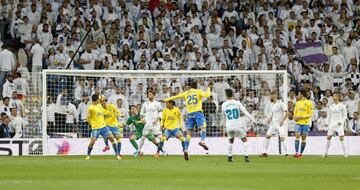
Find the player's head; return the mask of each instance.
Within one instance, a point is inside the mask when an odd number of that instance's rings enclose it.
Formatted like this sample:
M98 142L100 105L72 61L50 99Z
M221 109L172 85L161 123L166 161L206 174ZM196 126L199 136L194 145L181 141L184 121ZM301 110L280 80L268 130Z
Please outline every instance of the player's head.
M92 101L94 104L98 104L100 102L99 95L100 94L96 94L92 95Z
M333 97L334 102L339 102L340 100L340 92L334 92L332 97Z
M307 90L305 88L301 88L299 91L301 98L307 98Z
M233 90L231 89L225 89L226 98L228 99L232 99L234 95L233 94Z
M133 115L137 115L138 114L138 110L136 106L135 105L131 105L130 108L130 113Z
M151 89L150 88L147 92L147 95L148 99L152 101L153 99L154 101L155 96L155 92Z
M166 106L168 109L172 109L175 105L175 101L171 100L172 101L168 101L166 102Z
M278 94L276 90L275 90L271 92L270 97L272 102L276 101L278 98Z
M198 82L194 81L190 83L190 88L197 89L197 83Z

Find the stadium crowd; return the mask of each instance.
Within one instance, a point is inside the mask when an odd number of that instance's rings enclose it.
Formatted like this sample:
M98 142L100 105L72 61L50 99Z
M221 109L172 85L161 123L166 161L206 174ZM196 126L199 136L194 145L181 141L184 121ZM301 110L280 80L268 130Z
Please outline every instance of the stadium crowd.
M0 137L21 137L21 130L27 126L28 120L33 111L29 107L32 103L27 100L31 96L38 94L42 89L38 73L43 69L130 70L287 70L289 74L289 97L288 108L291 113L296 101L296 94L299 88L303 87L309 90L309 97L316 106L312 127L312 131L323 131L327 108L332 104L331 92L340 91L348 110L348 135L358 135L360 131L359 105L360 81L360 0L258 0L237 1L193 0L164 1L152 0L148 2L133 0L0 0L0 36L2 48L0 54L0 90L2 97L0 105L1 118ZM83 137L87 137L86 110L91 95L98 92L102 93L127 116L129 105L141 105L146 99L146 88L154 88L159 100L187 89L187 80L178 78L158 80L150 79L129 79L51 76L48 80L48 91L47 120L49 133L58 132L74 132ZM204 102L204 112L207 117L210 136L221 135L221 103L225 100L224 89L233 88L236 93L236 98L242 100L252 114L263 113L269 100L270 91L282 89L282 77L249 75L234 77L212 77L196 79L200 89L210 86L213 95ZM328 61L312 65L305 63L297 53L294 44L308 42L321 42L324 54L328 57ZM287 124L290 132L293 130L294 121L290 113ZM255 135L262 130L253 127L250 131Z

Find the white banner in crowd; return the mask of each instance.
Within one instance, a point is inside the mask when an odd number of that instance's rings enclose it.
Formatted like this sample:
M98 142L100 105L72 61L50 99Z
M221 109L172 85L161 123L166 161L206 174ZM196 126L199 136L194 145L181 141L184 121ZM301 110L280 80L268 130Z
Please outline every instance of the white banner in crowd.
M49 155L56 155L60 154L67 155L85 155L87 150L87 146L89 142L89 139L49 139L47 153ZM304 154L311 155L323 155L326 143L326 137L308 137L307 144ZM227 155L227 145L228 141L227 138L207 138L206 142L209 148L209 155ZM345 138L345 142L349 155L360 155L360 137L355 137L351 136ZM164 148L169 155L182 155L182 148L179 140L172 138L165 142ZM264 137L255 137L253 138L249 138L249 154L261 154L263 151ZM198 144L200 138L192 138L189 150L190 155L205 155L206 151L201 148ZM109 155L114 154L112 149L103 154L102 150L104 147L104 141L100 138L93 147L92 155ZM337 137L333 138L329 152L330 155L341 155L343 154L339 140ZM135 151L128 139L122 139L122 146L121 155L132 155ZM153 155L157 149L156 146L146 140L143 150L144 154L148 154ZM278 138L272 138L270 142L270 154L279 154ZM233 154L242 154L242 143L240 139L236 139L233 150ZM289 154L294 154L294 137L289 137L286 142L288 148Z

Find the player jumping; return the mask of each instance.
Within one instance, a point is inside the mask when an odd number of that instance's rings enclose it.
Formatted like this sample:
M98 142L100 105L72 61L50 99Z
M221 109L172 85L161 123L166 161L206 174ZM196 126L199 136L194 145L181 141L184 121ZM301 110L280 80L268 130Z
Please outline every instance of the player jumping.
M285 156L288 156L287 152L287 148L285 142L285 136L286 138L285 130L285 126L283 126L284 122L285 121L287 117L287 113L285 105L282 101L278 99L278 95L276 91L271 92L271 107L270 109L271 113L269 113L270 117L268 118L267 123L269 126L266 136L264 150L265 148L265 152L260 156L263 157L267 157L268 155L269 142L272 135L278 132L280 137L281 145L283 148Z
M244 158L245 162L250 162L248 154L248 145L247 136L246 131L247 133L246 125L247 125L244 117L240 117L240 113L244 113L245 116L255 123L256 122L254 118L250 115L240 101L234 100L233 97L233 92L230 88L225 90L227 100L222 105L222 111L225 116L226 126L227 135L229 140L228 149L228 162L233 162L232 152L234 140L235 137L240 137L243 143L244 147Z
M170 101L166 102L166 108L163 110L162 115L160 131L164 129L164 132L160 142L158 150L155 157L159 157L159 153L163 146L165 141L169 139L172 135L180 140L182 144L183 150L185 153L185 140L182 134L182 118L180 110L176 107L175 106L175 102L173 101ZM189 157L184 157L187 158Z
M346 106L340 102L340 97L339 93L334 93L333 96L334 104L330 105L330 107L327 116L326 125L329 127L327 135L327 140L325 153L322 157L327 157L328 155L328 151L330 146L330 142L332 138L332 136L336 133L338 134L341 144L342 150L343 148L344 157L347 157L347 155L344 142L344 125L347 118L347 113Z
M294 109L294 119L296 123L295 136L296 136L295 143L295 149L296 155L295 153L294 157L299 158L301 158L303 153L306 146L306 140L310 127L310 120L312 116L314 108L313 103L309 100L307 98L307 90L305 89L301 89L300 92L301 100L297 101ZM302 137L301 148L300 153L299 150L300 140L300 136Z
M191 130L194 128L195 124L200 128L200 136L201 140L198 145L202 146L205 150L209 150L204 141L206 136L206 126L205 117L202 108L202 99L210 97L211 92L209 87L206 92L197 89L197 82L192 82L191 85L191 89L188 90L175 96L170 97L166 99L165 100L165 101L169 101L181 98L185 100L186 108L187 106L188 114L186 124L187 132L186 130L185 149L184 154L185 160L188 160L188 148L190 143L191 135Z
M131 105L133 106L130 106L130 113L131 115L127 120L125 124L126 125L128 126L132 124L135 126L135 133L131 135L130 140L130 142L135 149L136 149L136 152L134 154L134 156L141 156L144 154L141 152L139 152L139 147L136 141L137 140L141 138L143 134L144 124L141 120L140 114L137 107L135 105ZM153 133L149 133L146 137L148 140L152 142L158 147L158 143Z
M106 101L105 97L101 97L103 98L100 98L100 102L101 106L104 108L104 116L105 122L111 132L115 138L117 142L117 152L120 157L121 145L121 136L119 128L118 117L122 116L122 115L118 109L117 107L112 104L110 104L106 103ZM105 146L104 150L109 150L108 140L105 137L104 140L106 147Z
M105 122L104 115L104 111L103 107L98 103L100 103L99 94L94 94L92 97L92 103L88 108L88 114L87 121L90 125L92 130L90 142L88 146L87 155L85 159L88 160L90 159L90 155L93 148L93 146L100 135L105 138L108 138L112 144L114 149L117 160L122 158L118 155L117 149L117 145L113 135L111 133Z

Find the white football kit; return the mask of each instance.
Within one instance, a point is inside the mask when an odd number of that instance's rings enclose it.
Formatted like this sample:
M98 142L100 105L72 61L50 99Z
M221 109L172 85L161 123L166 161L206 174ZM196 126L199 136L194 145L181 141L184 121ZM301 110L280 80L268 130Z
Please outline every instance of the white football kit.
M150 133L152 133L156 135L161 134L160 127L160 119L154 126L154 122L157 118L161 118L162 108L161 103L156 101L150 102L151 101L146 101L142 106L140 114L142 116L144 116L145 122L144 130L143 131L143 135L145 135L145 136Z
M338 133L339 136L344 136L344 128L345 122L347 118L347 110L345 105L341 103L335 104L335 103L331 105L330 106L328 110L326 123L328 126L328 131L327 135L330 136L335 135L333 134ZM339 122L340 124L340 125L338 124Z
M255 120L247 111L240 101L234 100L228 100L222 104L222 111L225 117L226 127L228 138L232 138L237 137L243 138L247 136L246 133L248 129L248 127L250 123L248 119L249 119L254 122L255 122ZM245 114L246 117L241 116L241 112Z
M271 115L272 119L268 130L266 135L269 136L270 136L277 133L275 132L278 132L280 137L284 137L286 136L285 132L288 130L286 130L284 125L280 127L280 123L284 117L286 110L285 104L280 100L277 100L275 103L271 102L271 107L269 111L271 111L271 113L268 113Z

